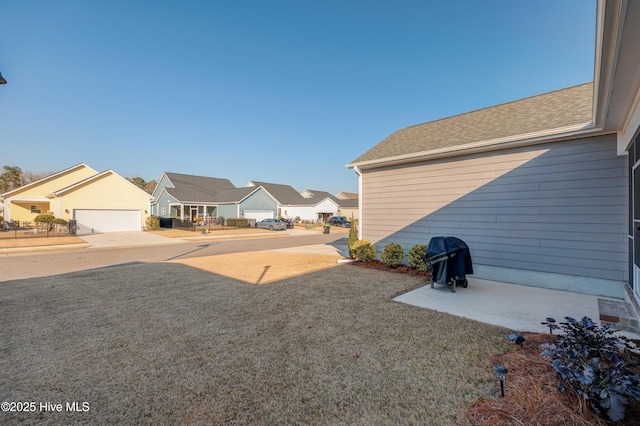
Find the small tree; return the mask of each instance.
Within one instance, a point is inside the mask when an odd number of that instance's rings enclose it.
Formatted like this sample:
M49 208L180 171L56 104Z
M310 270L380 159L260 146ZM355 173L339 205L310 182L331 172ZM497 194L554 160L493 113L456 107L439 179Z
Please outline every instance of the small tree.
M152 230L156 230L160 228L160 220L157 216L151 215L146 219L146 223L147 229Z
M48 224L47 227L49 231L53 230L55 224L60 224L59 220L63 220L61 219L56 219L55 216L48 214L40 214L34 218L34 222L39 223L44 223Z
M55 222L56 218L52 215L46 214L40 214L34 218L34 222L43 223L51 223Z
M404 250L400 244L396 243L388 243L384 248L381 254L381 261L386 265L394 269L404 260L405 256Z
M366 262L370 261L375 258L376 254L376 250L374 245L370 241L364 240L357 240L353 245L352 250L353 254L352 255L356 258Z
M421 271L427 271L428 269L426 262L426 257L427 245L423 244L415 244L410 250L408 254L408 262L409 266L413 267Z
M352 250L353 250L353 246L358 240L358 231L357 226L353 221L349 232L348 242L348 246L349 254L353 259L354 256Z

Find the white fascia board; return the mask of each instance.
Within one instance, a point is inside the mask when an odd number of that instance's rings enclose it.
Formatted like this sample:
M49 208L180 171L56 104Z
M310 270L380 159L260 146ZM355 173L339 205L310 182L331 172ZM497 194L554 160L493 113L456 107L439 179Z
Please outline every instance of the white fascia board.
M3 194L5 196L11 193L23 190L27 188L35 186L40 184L46 181L49 181L58 177L63 174L79 168L87 168L95 173L98 173L95 170L83 163L77 165L45 177L38 180L22 186L9 191Z
M337 207L339 208L341 206L332 199L328 197L327 197L314 204L314 208L315 207L323 203L328 200L329 202L333 204Z
M622 130L617 133L617 147L618 155L623 155L627 154L627 150L636 132L640 127L640 91L636 93L633 106L629 114Z
M272 198L277 204L277 202L269 192L261 186L260 186L258 187L257 187L242 198L239 200L235 202L238 203L238 204L243 202L251 196L260 190L260 188L264 189L268 196Z
M34 196L32 197L7 197L5 200L8 202L45 202L49 203L51 201L49 198L43 197Z

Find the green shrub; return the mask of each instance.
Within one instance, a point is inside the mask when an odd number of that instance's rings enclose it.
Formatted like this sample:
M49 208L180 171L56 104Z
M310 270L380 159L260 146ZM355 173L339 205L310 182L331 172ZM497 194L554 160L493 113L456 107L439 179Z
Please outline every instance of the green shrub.
M415 244L410 250L408 254L408 262L409 266L413 267L421 271L427 271L428 269L426 262L426 258L427 244Z
M358 231L357 226L353 221L349 232L348 242L348 246L349 254L353 259L354 256L352 251L354 243L358 241Z
M55 224L60 225L66 225L69 223L64 219L60 218L56 218L54 221Z
M53 215L45 214L40 214L34 218L34 222L47 223L51 223L55 222L55 218Z
M248 219L244 218L227 218L226 220L226 224L227 226L238 227L248 227L249 223Z
M405 257L404 251L401 245L397 243L388 243L384 248L381 254L381 261L386 265L392 268L396 268L400 264L401 264Z
M151 215L146 219L146 223L147 229L152 230L156 230L160 228L160 220L157 216Z
M352 255L356 258L366 262L370 261L375 258L376 254L376 250L374 245L370 241L364 240L358 240L353 244L352 249Z

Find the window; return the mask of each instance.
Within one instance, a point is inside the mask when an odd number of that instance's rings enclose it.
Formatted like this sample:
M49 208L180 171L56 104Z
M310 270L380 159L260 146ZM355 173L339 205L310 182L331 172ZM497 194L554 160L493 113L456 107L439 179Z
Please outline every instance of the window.
M35 205L31 205L30 208L30 213L33 214L41 214L41 210L40 206Z

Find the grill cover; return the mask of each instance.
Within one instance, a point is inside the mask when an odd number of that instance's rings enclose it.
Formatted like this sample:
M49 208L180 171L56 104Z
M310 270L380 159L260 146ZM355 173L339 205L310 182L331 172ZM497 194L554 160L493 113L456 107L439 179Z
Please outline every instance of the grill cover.
M469 249L465 242L455 237L449 237L441 236L439 237L433 237L429 242L426 255L426 262L429 268L432 282L439 284L447 284L451 282L465 280L466 274L473 274L473 270L471 257Z

